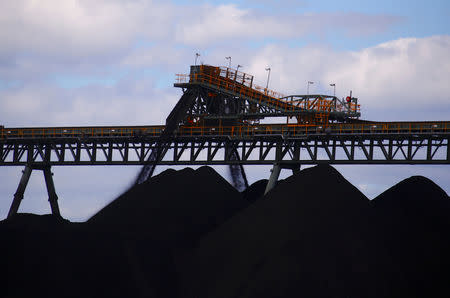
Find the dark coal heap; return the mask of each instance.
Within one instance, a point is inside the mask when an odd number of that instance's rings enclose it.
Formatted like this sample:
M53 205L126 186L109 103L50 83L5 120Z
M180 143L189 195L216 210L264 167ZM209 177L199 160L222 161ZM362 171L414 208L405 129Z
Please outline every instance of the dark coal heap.
M135 237L148 239L179 248L193 245L202 235L208 233L234 214L248 205L239 192L232 187L229 183L210 167L202 167L197 170L187 168L180 171L168 170L142 184L135 186L103 209L87 222L96 228L110 230Z
M450 297L450 291L450 249L450 200L446 193L434 183L425 177L413 176L399 183L378 196L372 202L376 215L377 224L388 244L389 253L393 258L393 262L399 266L398 276L402 276L402 280L393 280L402 289L403 296L414 297Z
M263 179L255 182L242 192L242 194L245 200L251 203L263 197L265 192L265 191L268 181L267 179Z
M384 285L380 285L380 264L385 261L372 247L377 244L373 240L370 222L372 212L369 200L330 166L318 166L303 171L283 181L266 196L238 214L202 240L200 244L187 260L182 270L183 291L186 297L286 297L298 296L311 297L367 297L371 296L380 297L379 291L384 291Z
M322 165L304 170L278 183L276 187L264 196L267 180L257 181L241 194L211 168L168 170L140 185L136 185L107 206L85 223L73 223L47 215L18 214L15 218L0 222L1 248L1 268L6 268L0 293L5 297L450 297L450 259L449 255L450 201L446 193L431 181L423 177L410 177L370 201L332 167Z

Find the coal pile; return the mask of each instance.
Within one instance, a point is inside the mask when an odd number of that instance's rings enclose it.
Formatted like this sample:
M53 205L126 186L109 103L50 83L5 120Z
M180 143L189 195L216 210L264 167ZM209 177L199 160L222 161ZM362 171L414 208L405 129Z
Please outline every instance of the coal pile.
M388 291L384 284L381 271L386 262L383 253L374 248L378 245L372 236L371 220L373 216L371 205L368 199L331 167L327 166L319 166L304 170L282 182L262 199L257 201L218 228L215 232L206 236L185 263L183 269L183 293L185 297L381 297Z
M7 268L10 273L7 280L9 296L26 296L59 297L69 289L69 293L62 296L79 297L174 297L177 293L178 276L175 265L175 259L183 256L184 252L194 246L201 236L210 232L231 216L248 205L240 193L210 167L202 167L197 170L185 169L180 171L168 170L142 184L136 185L111 203L90 219L87 223L75 224L65 221L59 222L52 216L20 215L13 219L4 221L1 225L1 234L8 238L9 248L2 256L8 255L7 264L2 268ZM28 281L32 281L31 286L24 286Z
M412 297L450 297L450 291L450 199L444 191L429 179L419 176L413 176L399 183L381 194L372 201L377 217L377 226L384 236L394 263L398 265L398 276L402 277L402 282L397 279L391 281L399 286L405 296Z
M306 169L278 183L276 187L264 196L267 180L259 180L240 193L211 168L168 170L139 185L134 186L96 214L87 223L72 223L50 215L42 216L23 214L0 223L2 240L0 266L7 269L1 294L6 297L405 297L449 297L450 244L448 240L450 201L446 193L425 177L410 177L370 201L332 167L323 165Z
M188 168L179 171L169 170L162 173L141 184L137 185L108 205L88 221L88 225L101 234L111 234L112 238L127 244L130 256L142 283L149 284L157 297L173 297L177 295L178 274L176 270L176 260L183 257L185 251L195 246L198 240L204 235L210 232L235 213L247 206L247 202L243 200L241 194L210 167L202 167L196 170Z
M1 292L2 297L54 297L58 294L67 297L75 297L83 294L78 287L73 286L77 284L84 284L86 280L84 274L77 265L77 260L82 259L83 246L87 245L80 241L78 230L82 226L50 215L18 214L15 218L1 222L0 227L0 232L2 244L0 250L1 259L0 263L3 273Z
M144 183L134 187L107 206L87 222L92 226L110 230L139 238L145 238L178 248L192 246L202 235L211 231L232 215L248 205L242 198L241 194L216 172L212 168L202 167L197 170L187 168L180 171L168 170Z
M242 192L242 194L245 200L251 203L263 197L265 192L265 191L268 181L267 179L263 179L255 182Z

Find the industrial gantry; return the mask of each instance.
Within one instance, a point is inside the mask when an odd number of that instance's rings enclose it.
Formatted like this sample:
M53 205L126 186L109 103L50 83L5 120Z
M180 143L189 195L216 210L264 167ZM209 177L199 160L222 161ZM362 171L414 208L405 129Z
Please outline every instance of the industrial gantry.
M315 94L286 96L254 84L253 76L228 67L220 67L205 65L193 65L187 75L177 75L174 86L182 89L182 96L167 118L165 125L151 126L77 127L44 127L16 128L0 127L0 166L26 166L7 217L13 216L17 212L30 176L33 169L43 170L53 214L60 214L50 168L57 165L144 165L135 183L142 183L152 176L156 165L229 165L235 187L241 190L248 185L243 165L274 165L266 191L273 187L282 167L298 171L301 165L325 163L332 164L450 164L450 121L381 122L361 120L358 99L351 96L341 99L334 96ZM283 123L260 123L268 117L283 117Z

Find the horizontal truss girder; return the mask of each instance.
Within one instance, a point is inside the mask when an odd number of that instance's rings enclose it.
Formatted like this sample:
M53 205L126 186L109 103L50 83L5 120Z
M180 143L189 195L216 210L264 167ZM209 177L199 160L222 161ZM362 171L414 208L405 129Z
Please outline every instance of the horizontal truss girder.
M164 158L157 164L164 165L190 165L271 164L275 163L290 164L316 164L320 163L337 164L450 164L450 133L442 134L388 134L318 135L292 138L277 136L266 136L246 138L208 137L184 137L167 139L164 143L159 143L156 137L91 138L87 139L73 138L65 138L22 140L7 140L0 143L0 166L14 166L31 164L62 165L144 165L153 149L162 146L165 153ZM232 158L233 152L239 152L240 160Z

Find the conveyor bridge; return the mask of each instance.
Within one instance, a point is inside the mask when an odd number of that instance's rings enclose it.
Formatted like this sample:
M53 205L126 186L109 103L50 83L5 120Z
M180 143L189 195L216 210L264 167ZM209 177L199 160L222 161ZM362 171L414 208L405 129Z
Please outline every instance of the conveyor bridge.
M256 125L249 127L211 127L207 128L189 127L181 127L174 136L161 145L159 141L163 126L50 128L4 128L3 135L9 135L0 139L0 166L37 165L35 166L54 165L145 165L152 151L158 148L164 152L162 159L157 163L163 165L191 165L270 164L279 163L295 165L312 164L319 162L333 164L448 164L450 153L449 143L450 133L450 122L405 122L391 123L386 122L367 124L336 124L324 129L319 126ZM231 153L237 153L238 159L229 158Z
M32 170L43 170L52 211L59 216L59 209L51 171L51 166L143 165L137 183L142 183L152 176L156 165L228 165L236 179L233 184L239 189L247 184L243 165L274 165L266 191L273 186L282 168L298 171L301 165L324 163L331 164L450 164L450 121L377 122L360 120L360 107L356 98L350 96L341 100L334 96L320 95L295 95L285 96L254 84L252 76L229 68L201 65L192 67L189 75L178 75L174 86L183 89L182 96L166 120L166 125L148 126L33 127L0 127L0 166L25 166L24 171L7 217L16 215ZM260 120L267 117L286 117L286 122L282 124L261 124Z

